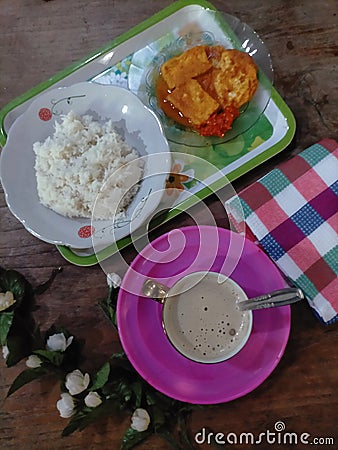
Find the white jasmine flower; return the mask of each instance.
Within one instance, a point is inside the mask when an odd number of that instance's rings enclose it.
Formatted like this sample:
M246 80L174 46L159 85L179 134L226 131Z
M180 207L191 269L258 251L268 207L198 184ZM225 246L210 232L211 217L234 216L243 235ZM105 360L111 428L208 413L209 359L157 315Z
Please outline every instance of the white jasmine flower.
M107 283L109 287L112 287L116 288L120 286L121 282L122 281L120 276L118 274L114 273L108 273L107 276Z
M42 362L40 358L36 355L30 355L27 360L26 362L26 366L30 368L36 368L41 366Z
M132 421L131 428L133 429L140 432L147 430L148 427L150 422L150 417L148 413L145 409L139 408L137 408L134 412L131 418L131 423Z
M0 293L0 311L4 311L5 310L14 304L16 301L12 292L10 291L6 291L6 293Z
M75 410L75 402L72 396L67 393L61 393L61 399L57 401L57 402L56 406L59 411L62 418L68 418L72 416L74 414Z
M89 392L85 398L84 401L86 405L87 406L93 408L97 407L98 406L102 403L102 400L100 396L97 392Z
M90 380L89 374L87 374L83 375L81 371L77 369L72 372L68 374L67 373L65 385L71 395L76 395L84 391L88 387Z
M4 345L2 348L3 359L4 358L6 360L9 354L9 350L7 345Z
M58 333L53 335L52 335L48 338L46 346L47 350L54 351L60 351L64 352L67 348L72 342L73 340L73 336L70 336L67 340L63 333Z

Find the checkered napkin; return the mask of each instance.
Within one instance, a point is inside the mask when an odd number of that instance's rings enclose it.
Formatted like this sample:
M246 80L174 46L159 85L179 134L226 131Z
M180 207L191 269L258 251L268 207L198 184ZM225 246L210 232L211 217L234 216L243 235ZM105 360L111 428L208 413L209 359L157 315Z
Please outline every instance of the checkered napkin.
M324 323L329 324L338 320L338 241L337 237L338 227L338 143L331 139L324 139L281 165L242 191L238 196L227 201L225 206L231 220L238 232L243 231L244 224L249 227L249 232L292 283L302 289L315 313Z

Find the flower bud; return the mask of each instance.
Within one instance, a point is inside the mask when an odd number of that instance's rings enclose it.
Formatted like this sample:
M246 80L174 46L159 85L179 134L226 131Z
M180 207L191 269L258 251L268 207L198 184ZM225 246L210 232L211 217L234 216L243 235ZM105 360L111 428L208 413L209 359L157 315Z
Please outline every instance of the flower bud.
M67 393L61 393L61 399L57 401L57 402L56 406L59 411L62 418L68 418L72 416L74 414L75 410L75 402L72 396Z
M73 336L70 336L67 340L63 333L58 333L53 335L52 335L48 338L46 346L47 350L54 351L60 351L64 352L67 348L72 342L73 340Z
M114 273L108 273L107 276L107 283L109 287L111 287L116 288L120 286L121 282L122 281L120 276L118 274Z
M6 360L9 354L9 350L7 345L4 345L2 348L3 359L4 358Z
M84 401L86 405L87 406L93 408L94 408L100 405L102 402L100 395L96 392L89 392L85 398Z
M30 355L26 361L26 366L30 368L37 368L41 366L42 362L40 358L36 355L32 354L34 355Z
M131 418L131 423L132 421L131 428L133 429L140 432L146 431L148 427L150 422L150 417L148 413L145 409L139 408L137 408L134 412Z
M65 385L71 395L76 395L84 391L88 387L90 380L89 374L87 374L83 375L81 371L77 369L72 372L68 374L67 373Z
M5 310L14 304L16 301L12 292L10 291L6 291L6 293L0 293L0 311L4 311Z

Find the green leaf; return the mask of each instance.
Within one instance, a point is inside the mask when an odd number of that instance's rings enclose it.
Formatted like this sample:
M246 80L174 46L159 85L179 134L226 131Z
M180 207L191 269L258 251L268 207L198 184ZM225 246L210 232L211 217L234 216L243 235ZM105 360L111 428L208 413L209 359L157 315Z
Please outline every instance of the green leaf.
M152 406L156 404L157 400L157 399L153 392L148 392L146 395L146 402L148 406Z
M106 316L108 318L115 328L117 328L116 315L116 308L119 289L120 288L109 287L107 298L99 300L99 305L102 309Z
M64 358L64 353L58 351L40 350L35 350L32 352L42 358L40 359L43 361L59 367L63 362Z
M81 431L89 425L100 417L112 414L113 409L112 402L106 401L95 408L84 407L73 416L68 424L64 429L61 436L68 436L77 430Z
M124 371L125 372L127 372L136 378L140 377L134 368L131 364L124 352L119 352L121 353L114 353L111 357L112 364L114 372L115 372L120 369Z
M90 391L95 391L102 388L107 382L109 378L110 370L110 365L107 361L95 375L93 380L93 384L90 389Z
M189 417L191 416L192 409L191 407L189 411L186 407L184 407L179 410L177 419L177 423L178 433L180 438L180 442L183 442L185 450L192 450L196 448L194 445L195 443L190 436L188 432L187 422Z
M7 368L15 365L24 358L31 354L31 341L30 337L27 333L23 332L19 334L12 333L12 329L16 327L13 324L7 338L7 345L9 352L6 362Z
M44 347L45 345L45 340L41 332L40 325L38 324L39 325L35 325L33 330L32 337L32 351L36 349L40 349Z
M50 287L56 276L58 274L63 271L62 267L54 268L49 279L45 282L41 284L34 289L34 293L38 295L39 295L45 292Z
M25 294L26 285L26 281L24 277L18 272L14 270L5 270L0 272L0 291L4 292L8 291L12 292L16 301L19 302L22 300Z
M141 382L137 381L136 380L133 384L132 382L131 388L135 396L135 409L140 407L142 402L143 387Z
M151 406L151 412L150 410L151 419L154 429L156 430L166 423L166 418L164 413L160 405L155 404Z
M6 345L7 337L10 329L13 322L14 315L14 311L10 311L12 312L4 312L0 313L0 344L2 345Z
M84 340L74 339L72 343L66 350L64 353L64 359L62 365L63 369L67 372L70 372L78 368L85 359L85 358L82 352L82 349L84 345Z
M129 450L133 448L137 445L139 444L149 437L152 433L150 430L146 430L142 432L137 431L131 428L128 428L125 433L122 439L121 447L119 448L122 450Z
M95 414L93 409L88 407L84 407L73 416L68 424L65 428L62 433L62 436L68 436L74 432L74 431L83 429L97 417L97 414ZM99 407L97 408L96 409L96 413L99 411L100 407Z
M173 436L173 434L168 431L164 431L159 433L158 433L162 438L164 440L168 442L174 450L188 450L188 446L187 448L183 447L183 448L178 444ZM191 450L191 447L189 447L189 450Z
M127 403L131 398L132 396L132 392L130 388L130 384L128 380L129 379L120 379L118 383L117 383L115 387L116 391L119 395L122 402L122 400Z
M47 373L46 369L42 367L38 367L38 368L31 369L27 369L20 373L16 378L12 384L7 394L7 398L8 397L20 388L25 385L34 380L39 378Z

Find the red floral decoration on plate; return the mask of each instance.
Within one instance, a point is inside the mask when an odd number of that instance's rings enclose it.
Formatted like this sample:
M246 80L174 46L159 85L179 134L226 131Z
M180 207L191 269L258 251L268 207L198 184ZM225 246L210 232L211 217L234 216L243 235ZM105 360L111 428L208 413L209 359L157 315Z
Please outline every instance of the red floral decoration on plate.
M48 108L41 108L38 113L40 119L44 121L49 121L52 117L52 111Z
M81 238L87 238L91 237L94 232L95 232L95 228L93 226L88 225L81 227L78 231L78 236Z

